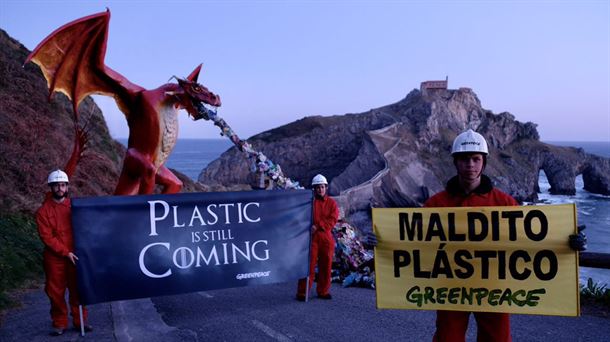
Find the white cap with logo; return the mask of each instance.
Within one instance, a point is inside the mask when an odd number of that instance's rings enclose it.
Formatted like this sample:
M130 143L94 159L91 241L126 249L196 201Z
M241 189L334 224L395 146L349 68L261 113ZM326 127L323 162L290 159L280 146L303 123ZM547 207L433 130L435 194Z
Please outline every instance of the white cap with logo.
M327 185L328 184L327 180L323 175L319 174L312 179L312 186L323 184Z
M66 173L61 170L57 169L59 170L52 171L48 176L47 183L50 184L54 183L61 182L69 183L68 177Z
M469 128L468 130L458 135L455 139L452 147L451 154L453 155L457 153L481 153L487 156L488 152L488 148L487 143L484 137L480 134L476 132Z

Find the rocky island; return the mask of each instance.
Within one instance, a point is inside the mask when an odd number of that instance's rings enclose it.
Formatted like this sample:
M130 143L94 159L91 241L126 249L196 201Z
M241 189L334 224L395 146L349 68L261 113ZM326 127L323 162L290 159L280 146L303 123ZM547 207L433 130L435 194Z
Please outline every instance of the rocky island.
M370 207L397 207L420 206L431 195L443 189L446 181L455 174L450 155L451 142L457 133L472 128L485 136L490 145L490 164L486 171L498 187L522 202L537 201L539 174L542 169L548 177L552 194L575 194L575 177L582 174L586 191L610 196L610 159L586 153L582 149L555 146L541 142L535 124L518 122L509 112L495 113L483 108L475 92L471 88L447 89L447 81L440 85L424 81L419 89L414 89L398 102L362 113L330 116L311 116L253 136L248 141L281 166L285 173L308 187L311 176L321 172L330 179L330 193L337 198L346 216L356 223L370 224L367 214ZM248 163L238 149L232 147L200 173L199 182L227 186L252 182Z

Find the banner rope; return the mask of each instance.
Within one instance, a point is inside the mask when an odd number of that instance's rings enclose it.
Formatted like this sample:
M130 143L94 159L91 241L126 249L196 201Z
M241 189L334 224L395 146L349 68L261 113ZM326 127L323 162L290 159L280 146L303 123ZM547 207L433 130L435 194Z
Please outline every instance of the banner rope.
M267 157L261 152L254 149L246 140L242 140L226 122L226 121L219 116L216 111L209 109L200 102L196 105L201 116L193 119L196 120L202 118L206 120L212 120L215 126L219 127L222 135L226 137L241 151L245 153L248 159L251 159L250 171L254 173L259 173L267 177L274 182L276 186L282 189L304 189L299 183L285 176L279 164L275 163ZM261 188L265 183L261 177Z

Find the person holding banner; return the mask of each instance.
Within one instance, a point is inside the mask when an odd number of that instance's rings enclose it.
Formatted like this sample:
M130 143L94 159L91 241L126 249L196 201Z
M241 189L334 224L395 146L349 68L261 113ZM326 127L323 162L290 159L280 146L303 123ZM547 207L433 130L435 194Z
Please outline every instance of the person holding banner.
M453 143L451 153L457 173L458 174L449 180L445 190L434 195L425 202L424 207L471 207L494 206L517 206L518 202L511 196L494 187L490 178L483 174L487 163L488 146L486 141L482 135L470 129L456 137ZM477 325L477 341L491 341L500 342L512 340L510 329L510 319L508 313L474 312ZM438 310L436 318L436 331L432 341L464 341L469 319L470 312ZM583 251L586 247L586 237L582 233L570 236L569 246L573 249Z
M47 181L51 191L46 194L43 204L36 213L36 220L40 237L44 245L43 260L45 275L45 291L50 299L51 307L50 313L52 320L53 329L50 334L55 337L63 334L68 324L68 310L65 300L65 289L69 290L69 301L74 327L79 330L81 329L81 319L79 311L79 298L77 288L76 268L75 264L78 258L73 252L74 248L72 233L71 212L71 202L69 196L69 181L68 174L72 175L76 169L76 165L82 154L87 140L85 134L77 128L76 141L72 155L66 167L67 173L61 170L52 171L48 176ZM85 324L83 329L88 332L92 331L92 326ZM87 319L87 310L83 308L83 321Z
M424 207L466 207L489 206L518 206L518 202L511 196L494 187L490 178L483 174L487 162L488 148L487 143L482 135L470 129L456 137L453 143L451 153L457 173L458 174L449 180L445 190L434 195L425 202ZM509 313L473 312L477 323L477 341L486 341L507 342L511 340ZM438 310L436 318L436 330L433 341L464 341L469 319L470 312Z
M312 241L310 251L310 263L309 282L305 279L299 279L296 298L300 301L306 301L306 294L312 286L315 275L315 271L316 263L318 266L318 274L316 290L319 298L329 300L333 298L330 293L331 281L331 274L332 262L335 246L332 230L338 221L339 215L338 206L334 200L327 195L328 183L326 179L323 175L319 174L313 178L312 183L314 193L313 212Z

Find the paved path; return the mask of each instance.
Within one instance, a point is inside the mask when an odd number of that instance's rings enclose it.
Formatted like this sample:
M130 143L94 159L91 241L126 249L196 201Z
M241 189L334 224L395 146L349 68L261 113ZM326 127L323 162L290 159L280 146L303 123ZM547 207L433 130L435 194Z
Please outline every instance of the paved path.
M10 310L4 318L0 327L0 341L114 341L170 342L175 341L403 341L430 341L434 328L434 311L375 310L375 292L369 289L345 288L332 284L333 301L326 301L313 297L307 304L293 300L295 284L279 284L262 286L211 291L146 299L90 305L90 321L95 330L82 338L77 331L69 331L61 337L48 337L50 326L48 301L42 289L28 291L24 294L22 307ZM584 315L578 318L524 315L512 315L512 332L514 341L610 341L610 319ZM467 341L475 341L475 329L472 318Z

